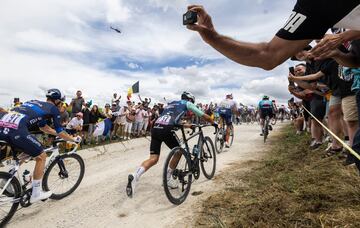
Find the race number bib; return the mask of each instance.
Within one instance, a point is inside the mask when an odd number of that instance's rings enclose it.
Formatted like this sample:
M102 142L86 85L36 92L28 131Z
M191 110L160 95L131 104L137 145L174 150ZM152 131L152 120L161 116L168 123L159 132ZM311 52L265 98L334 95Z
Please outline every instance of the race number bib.
M15 129L18 129L19 124L21 120L25 117L25 115L20 113L15 112L11 112L3 116L0 120L0 127Z
M165 125L169 125L171 118L171 116L169 115L166 115L159 117L157 121L155 122L158 124Z

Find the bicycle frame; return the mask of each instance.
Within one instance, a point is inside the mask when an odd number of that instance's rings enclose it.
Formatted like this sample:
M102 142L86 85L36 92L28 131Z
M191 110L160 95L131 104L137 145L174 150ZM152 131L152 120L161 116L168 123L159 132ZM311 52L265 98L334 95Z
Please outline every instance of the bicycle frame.
M185 131L183 126L180 127L181 131L183 140L183 142L185 146L185 150L189 152L187 153L190 153L190 149L188 144L188 140L189 141L199 135L199 136L198 140L197 145L200 146L202 142L204 137L202 129L202 127L199 127L199 131L197 132L192 133L190 137L186 138L186 136ZM176 134L174 132L174 134L178 141L181 146L181 142L182 142ZM200 153L199 154L200 156Z
M18 159L16 155L15 154L11 160L10 161L10 165L13 167L9 170L13 171L9 174L11 174L11 178L9 178L9 179L1 190L0 195L2 195L14 177L18 179L19 182L21 187L25 186L26 185L20 175L21 171L20 167L23 162L27 163L28 162L30 161L30 156L26 156L26 157L22 159ZM58 144L60 143L55 144L57 145L51 147L44 150L45 153L51 153L51 155L49 159L46 163L44 170L44 174L49 167L60 155ZM78 145L74 143L75 147L72 151L68 152L68 154L72 154L75 153L78 148ZM18 198L14 201L19 200ZM16 164L11 164L11 163L15 163ZM17 176L17 177L14 176L18 175ZM22 188L20 189L23 190Z

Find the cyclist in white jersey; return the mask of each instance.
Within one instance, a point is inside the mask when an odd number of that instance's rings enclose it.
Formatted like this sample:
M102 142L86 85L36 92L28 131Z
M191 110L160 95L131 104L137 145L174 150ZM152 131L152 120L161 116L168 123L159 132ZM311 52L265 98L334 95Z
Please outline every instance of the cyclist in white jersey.
M233 98L232 94L228 94L224 100L220 102L219 106L218 111L222 120L223 120L221 124L224 124L224 121L227 126L226 129L226 147L229 148L229 142L230 131L230 127L232 127L232 114L234 113L238 113L237 105Z

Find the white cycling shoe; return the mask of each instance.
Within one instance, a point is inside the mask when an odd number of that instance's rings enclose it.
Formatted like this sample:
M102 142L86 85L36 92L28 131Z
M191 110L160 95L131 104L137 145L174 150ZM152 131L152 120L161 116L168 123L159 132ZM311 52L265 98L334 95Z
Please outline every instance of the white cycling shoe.
M51 191L43 192L45 191L40 191L40 194L36 197L33 195L31 195L30 202L31 204L35 203L39 201L48 199L52 194L52 192Z
M175 180L171 178L167 180L167 184L169 188L173 189L177 189L178 187L178 182Z

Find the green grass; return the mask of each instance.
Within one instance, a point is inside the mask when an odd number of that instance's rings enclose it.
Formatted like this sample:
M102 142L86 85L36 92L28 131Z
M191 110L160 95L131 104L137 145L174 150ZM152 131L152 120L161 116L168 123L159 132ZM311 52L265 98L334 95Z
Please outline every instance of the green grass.
M338 157L322 158L324 148L314 151L309 150L309 136L296 136L292 127L288 126L283 129L280 135L263 160L250 165L254 167L250 171L244 172L242 168L244 164L232 166L231 170L220 176L219 180L226 183L225 189L214 194L204 201L201 212L196 219L194 226L215 227L360 227L360 178L355 167L343 167Z

